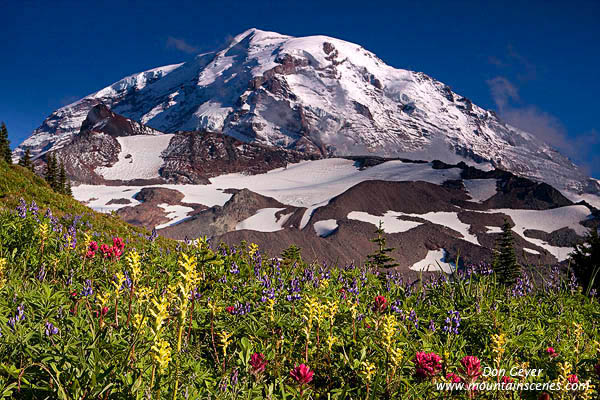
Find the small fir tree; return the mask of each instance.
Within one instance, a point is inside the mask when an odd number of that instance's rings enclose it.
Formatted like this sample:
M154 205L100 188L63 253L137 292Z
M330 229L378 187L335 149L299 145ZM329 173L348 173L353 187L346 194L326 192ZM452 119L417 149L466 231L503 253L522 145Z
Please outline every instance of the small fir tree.
M496 252L493 264L493 268L498 277L499 282L508 285L514 284L520 275L520 267L517 263L514 247L514 240L509 222L505 219L502 229L502 233L496 244Z
M46 166L46 170L45 179L50 186L55 190L58 178L58 174L55 155L51 152L47 157Z
M294 264L296 262L300 263L302 259L301 258L301 249L293 243L291 246L284 250L281 254L283 260L283 264L286 265L290 266Z
M59 164L58 171L59 171L56 185L55 190L56 191L60 193L65 194L65 191L67 183L66 171L65 170L64 165L61 161Z
M591 229L586 235L585 240L580 244L576 244L572 253L570 252L571 266L576 277L588 295L591 290L600 290L600 238L597 229Z
M378 227L375 232L377 234L377 238L370 239L371 242L377 244L378 248L374 253L367 255L368 263L370 265L379 268L393 268L399 265L398 263L395 263L395 259L389 255L395 248L386 247L386 239L384 234L383 225L382 221L380 221Z
M33 172L33 165L31 159L31 154L29 148L27 148L20 159L18 163L21 166L28 169Z
M10 149L10 142L8 138L7 128L3 121L0 126L0 158L9 164L13 163L12 162L12 153Z

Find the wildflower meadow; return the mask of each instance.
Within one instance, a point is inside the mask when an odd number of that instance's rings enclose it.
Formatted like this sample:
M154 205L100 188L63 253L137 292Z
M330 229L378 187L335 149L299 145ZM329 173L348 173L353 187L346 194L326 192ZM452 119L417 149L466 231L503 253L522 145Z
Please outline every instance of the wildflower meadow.
M396 272L370 268L361 262L349 265L332 265L302 259L293 248L283 254L263 254L256 244L242 243L231 247L202 238L180 243L157 239L156 235L132 231L127 234L96 230L89 215L57 215L30 202L21 201L17 208L0 211L0 397L30 399L541 399L597 399L600 386L600 305L594 295L586 295L568 272L542 266L524 273L513 286L501 285L488 264L470 265L453 274L425 274L418 279L409 279Z

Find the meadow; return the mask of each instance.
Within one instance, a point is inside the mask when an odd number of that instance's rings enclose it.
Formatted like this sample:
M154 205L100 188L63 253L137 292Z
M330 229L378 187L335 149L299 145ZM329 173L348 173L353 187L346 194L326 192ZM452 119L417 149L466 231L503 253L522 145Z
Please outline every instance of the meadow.
M296 248L274 257L262 253L256 244L241 243L233 248L202 238L185 243L163 241L139 231L96 230L93 214L57 214L22 199L15 208L0 210L0 397L36 399L160 399L294 399L433 399L437 398L530 399L545 398L596 399L600 373L600 309L597 298L584 295L574 278L556 268L538 271L539 276L523 275L513 287L500 285L489 265L475 265L453 275L439 274L408 281L395 272L378 271L362 265L331 265L302 261ZM438 385L452 382L461 384L482 383L504 385L504 390L445 390ZM555 383L554 390L529 390L537 384ZM568 383L575 384L576 390L567 390Z

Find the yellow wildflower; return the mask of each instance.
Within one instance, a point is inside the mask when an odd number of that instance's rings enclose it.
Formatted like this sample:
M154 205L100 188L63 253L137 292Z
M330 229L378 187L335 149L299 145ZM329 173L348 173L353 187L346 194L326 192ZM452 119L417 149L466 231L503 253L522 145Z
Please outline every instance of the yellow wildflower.
M229 340L233 334L225 331L222 331L220 335L221 341L222 344L224 357L228 356L227 355L227 351L228 345L232 342Z
M127 259L128 265L131 271L134 285L137 284L141 276L141 268L140 255L134 250L128 253Z
M375 365L372 363L367 361L363 361L362 363L361 361L361 368L359 373L365 382L369 383L372 379L375 374Z
M160 339L155 342L155 345L151 348L154 353L153 358L158 364L161 373L163 373L168 366L171 359L171 349L169 343L162 339Z
M253 243L251 243L248 248L248 252L251 257L252 257L258 252L259 248L259 247L257 244Z
M6 282L5 275L5 271L7 263L7 260L4 258L0 258L0 289L4 286Z

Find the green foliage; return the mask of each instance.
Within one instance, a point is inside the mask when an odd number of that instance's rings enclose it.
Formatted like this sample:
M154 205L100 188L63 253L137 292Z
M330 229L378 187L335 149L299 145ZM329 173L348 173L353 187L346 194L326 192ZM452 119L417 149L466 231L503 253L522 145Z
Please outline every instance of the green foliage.
M117 236L141 235L149 236L149 232L144 229L132 226L124 222L116 216L94 212L71 197L57 193L51 189L47 182L29 170L16 165L8 165L0 159L0 211L4 208L13 209L19 205L19 201L22 197L29 204L33 199L41 209L51 208L57 217L67 214L76 215L82 215L84 220L100 231Z
M31 159L31 154L29 148L27 148L17 164L21 166L28 169L33 172L33 165Z
M574 251L570 254L571 262L571 267L577 278L581 282L584 289L588 292L595 288L596 291L600 290L600 238L597 229L591 229L587 234L583 243L574 245Z
M497 275L500 282L506 285L511 285L515 283L520 274L520 267L517 263L514 247L513 245L514 241L511 227L507 220L505 220L502 229L502 233L496 244L496 252L493 264L493 268Z
M12 162L12 153L10 147L10 142L8 138L8 134L6 126L4 122L0 123L0 159L3 159L6 163L11 164Z
M375 232L377 235L377 237L369 240L374 243L378 246L377 250L373 253L367 256L368 262L371 266L378 268L392 268L398 266L399 264L395 262L394 258L389 255L395 249L386 247L386 242L385 233L383 229L383 224L380 220L378 227Z
M282 252L281 257L283 260L283 264L287 266L291 266L295 263L303 262L302 261L301 254L301 250L297 245L293 244L290 246Z
M105 256L91 243L115 245L111 235L87 224L84 218L68 214L53 220L28 204L17 213L5 209L0 215L0 398L61 398L170 399L174 398L215 399L318 399L460 399L473 398L466 392L437 390L435 384L445 382L447 372L463 376L461 359L467 355L479 357L482 367L521 368L525 363L544 372L527 382L563 381L560 364L569 362L581 382L594 378L599 355L594 341L600 341L597 323L600 312L598 301L572 290L562 281L555 287L538 287L517 297L495 282L498 276L475 272L446 279L444 275L434 276L418 288L404 284L392 274L380 275L376 269L363 266L338 267L300 262L284 268L252 244L230 248L201 239L190 245L181 243L177 252L161 243L127 234L122 256ZM421 350L441 355L442 370L434 378L418 378L414 359ZM300 386L289 374L299 364L307 364L315 375L309 383ZM252 354L261 352L267 362L263 370L255 370ZM458 312L461 319L456 332L443 329ZM523 391L511 398L536 399L540 393ZM499 393L481 391L476 398L497 400ZM499 356L496 334L507 337ZM573 399L585 392L555 393ZM481 377L477 381L495 383L496 377ZM553 347L558 356L551 358L545 348ZM375 297L385 295L385 303L380 300L375 308ZM76 241L65 239L74 233Z

